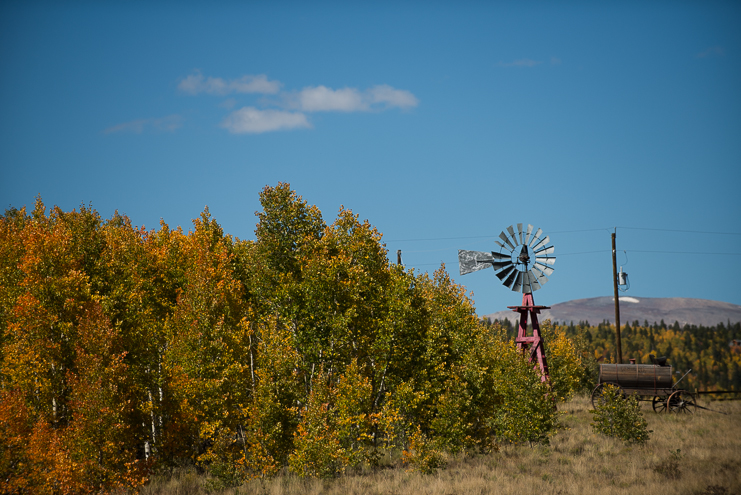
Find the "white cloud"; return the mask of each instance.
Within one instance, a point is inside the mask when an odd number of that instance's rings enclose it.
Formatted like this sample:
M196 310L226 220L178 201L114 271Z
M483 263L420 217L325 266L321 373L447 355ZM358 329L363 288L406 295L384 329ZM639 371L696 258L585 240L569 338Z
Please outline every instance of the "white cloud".
M420 101L409 91L396 89L388 85L379 85L362 92L355 88L330 89L324 86L308 87L301 90L295 98L294 106L305 112L328 111L352 112L359 111L370 111L375 109L396 107L405 109L417 106Z
M373 87L368 91L373 103L380 103L385 104L390 107L409 108L418 106L419 100L409 91L396 89L388 85L379 85Z
M393 108L407 109L418 106L419 101L411 92L394 88L388 84L377 85L365 90L348 87L335 89L322 85L305 87L299 91L282 92L280 82L268 80L266 75L246 75L238 79L229 80L204 76L199 70L179 81L178 90L191 95L206 94L229 96L218 106L231 112L222 121L220 126L235 134L267 132L312 127L307 117L307 112L366 112L381 111ZM275 97L265 96L256 99L252 106L245 106L236 110L237 106L237 93L258 93ZM126 124L135 132L141 132L146 123L144 120Z
M178 85L178 89L186 93L194 95L200 93L204 93L220 95L225 95L233 93L251 93L274 94L278 92L281 86L280 81L270 81L265 74L255 75L245 75L238 79L226 80L219 78L210 77L206 78L200 71L196 72L183 79Z
M299 105L300 109L304 111L340 111L349 112L366 110L368 105L359 91L353 88L346 88L335 90L322 86L304 88L298 95Z
M560 58L556 57L551 57L550 61L551 65L560 65L562 61L561 60Z
M297 128L310 128L311 126L304 114L285 111L273 110L259 110L253 107L244 107L232 113L223 120L220 126L235 134L251 133L256 134L266 132L292 129Z
M129 132L139 134L148 129L158 131L173 132L178 128L182 127L183 117L176 114L160 118L140 119L116 125L102 131L107 134L122 132Z
M501 62L498 65L502 67L533 67L542 63L541 61L537 61L530 59L519 59L521 60L516 60L512 62L507 63Z

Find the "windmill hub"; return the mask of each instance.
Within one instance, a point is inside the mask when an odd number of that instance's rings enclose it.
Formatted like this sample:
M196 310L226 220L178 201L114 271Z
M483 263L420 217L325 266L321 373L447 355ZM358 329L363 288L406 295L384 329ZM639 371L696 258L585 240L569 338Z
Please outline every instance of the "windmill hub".
M520 253L517 259L521 263L525 265L525 269L527 269L527 266L530 262L530 257L528 251L527 245L523 245Z

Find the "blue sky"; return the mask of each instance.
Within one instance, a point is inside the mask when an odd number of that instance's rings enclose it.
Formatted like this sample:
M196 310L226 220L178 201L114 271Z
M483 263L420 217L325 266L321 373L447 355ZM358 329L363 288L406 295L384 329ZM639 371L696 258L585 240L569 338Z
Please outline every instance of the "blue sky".
M457 249L492 251L499 233L512 223L531 223L550 235L557 259L551 281L534 295L538 305L612 294L610 234L617 227L618 262L629 273L632 297L695 297L741 304L741 29L741 4L730 2L296 2L5 2L0 9L0 207L32 205L36 196L67 211L89 202L107 219L117 209L138 225L155 228L160 220L187 228L206 206L229 234L252 240L262 187L287 182L331 222L342 204L381 230L392 260L401 248L405 266L431 272L443 261L454 279L473 291L478 314L493 313L520 302L520 296L502 286L492 270L458 276Z

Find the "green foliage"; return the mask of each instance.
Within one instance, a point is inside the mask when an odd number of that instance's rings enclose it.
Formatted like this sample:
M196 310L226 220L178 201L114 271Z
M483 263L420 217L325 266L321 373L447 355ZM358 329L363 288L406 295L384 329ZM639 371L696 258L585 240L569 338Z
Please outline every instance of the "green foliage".
M308 476L326 478L339 474L348 463L345 451L341 443L340 432L337 427L333 406L337 397L337 390L329 383L329 376L321 370L312 382L312 389L309 395L307 404L303 411L303 416L296 430L294 440L294 450L289 457L289 465L292 471L302 476Z
M241 485L245 480L240 469L233 463L220 460L215 460L209 464L208 472L210 476L206 481L206 489L210 492L221 492L229 488Z
M447 463L445 453L434 444L437 442L431 441L419 428L410 436L408 448L403 451L403 461L424 474L433 474L440 468L444 467Z
M473 397L472 406L465 414L472 426L471 430L481 441L476 442L479 448L486 450L492 447L492 443L486 441L488 433L499 441L514 443L547 441L549 435L554 433L558 421L557 414L548 385L541 382L540 374L516 348L512 340L505 340L504 333L500 330L493 332L481 332L470 346L468 360L474 361L468 368L470 388Z
M635 397L624 397L621 390L617 387L608 384L604 386L601 399L596 405L594 410L592 427L595 431L611 437L620 439L629 444L643 445L648 441L651 432L647 427L647 423L642 414L639 403Z
M567 336L564 328L552 325L549 320L541 324L541 334L544 340L551 384L551 388L557 401L565 402L571 399L575 393L581 389L588 371L584 363L585 358L575 342Z
M343 207L330 225L285 183L263 189L255 242L228 237L206 209L187 232L169 229L163 222L156 231L133 227L129 219L117 213L107 222L88 206L69 212L46 208L39 198L30 216L22 208L0 217L0 424L7 433L0 441L0 492L52 493L62 484L75 493L138 489L152 469L190 463L209 473L213 490L234 485L251 478L273 476L285 467L303 476L329 477L361 465L373 465L390 449L402 450L410 467L432 473L450 455L469 449L489 452L502 442L545 442L558 425L551 392L501 329L482 325L465 290L451 281L443 266L430 276L390 264L379 231ZM556 329L551 351L559 396L567 397L578 378L579 359L569 340Z

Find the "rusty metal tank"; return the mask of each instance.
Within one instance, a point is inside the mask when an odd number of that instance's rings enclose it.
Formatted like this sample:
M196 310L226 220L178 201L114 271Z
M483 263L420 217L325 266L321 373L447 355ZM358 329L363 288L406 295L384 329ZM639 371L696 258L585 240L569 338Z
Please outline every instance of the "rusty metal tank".
M599 383L612 383L618 385L629 393L635 390L640 390L644 391L653 390L657 392L672 388L672 367L667 365L663 366L651 364L601 364L600 368Z

